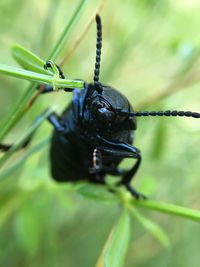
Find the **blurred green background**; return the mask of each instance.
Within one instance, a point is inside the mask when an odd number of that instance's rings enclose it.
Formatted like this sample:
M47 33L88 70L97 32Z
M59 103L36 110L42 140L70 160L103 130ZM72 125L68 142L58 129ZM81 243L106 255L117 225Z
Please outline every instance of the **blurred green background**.
M59 58L58 62L64 58L82 32L100 3L105 2L101 13L103 25L103 45L101 71L101 81L118 89L129 99L135 109L164 110L170 109L199 111L200 91L200 37L199 32L200 18L199 14L200 2L196 0L128 0L123 2L118 0L94 1L89 0L82 15ZM49 173L48 144L42 141L51 135L52 128L46 121L40 128L29 148L14 155L0 174L0 266L61 267L91 267L95 265L112 226L118 217L119 207L114 204L108 204L88 199L71 190L71 185L59 185L52 181ZM200 177L199 173L200 155L199 121L187 118L139 118L134 144L142 151L143 159L142 165L133 184L138 189L153 199L169 202L200 210ZM78 1L52 0L37 1L33 0L0 0L0 63L17 66L10 53L10 48L13 43L19 43L45 59L77 6ZM179 267L199 266L200 226L193 222L156 213L143 211L145 215L160 224L167 232L172 244L170 248L163 248L160 243L142 229L138 222L132 221L132 236L125 266L154 267L174 266ZM92 82L95 56L96 26L93 25L72 55L66 62L62 68L67 78L78 78ZM36 116L49 106L57 106L58 111L62 111L71 98L71 94L61 92L48 95L41 95L31 109L4 140L8 143L17 140L30 127ZM28 82L1 75L0 90L0 106L1 124L9 119L10 112L26 91ZM123 166L127 168L132 162L128 160L123 162ZM41 149L34 153L34 148L40 143Z

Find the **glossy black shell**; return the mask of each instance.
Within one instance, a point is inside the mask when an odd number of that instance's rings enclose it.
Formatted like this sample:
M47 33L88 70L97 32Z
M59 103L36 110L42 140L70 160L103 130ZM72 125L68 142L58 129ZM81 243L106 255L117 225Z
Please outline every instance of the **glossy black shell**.
M51 172L54 179L58 181L76 181L83 179L92 180L94 175L89 172L89 170L92 166L93 159L92 157L96 144L95 134L90 127L86 128L88 123L84 116L88 111L84 111L81 115L81 111L83 108L83 102L91 101L86 92L87 88L83 90L77 90L74 94L73 100L63 113L61 117L60 121L66 130L63 134L55 130L54 130L52 138L50 150ZM132 129L125 129L123 122L117 121L122 119L120 117L116 120L117 130L112 133L109 140L115 140L131 144L133 143L133 128L136 128L136 121L133 117L131 125ZM131 111L133 110L128 101L121 93L111 87L103 86L103 96L109 100L112 104L113 108L120 108L124 109L126 104ZM122 159L105 159L103 162L104 166L110 167L117 166ZM102 174L106 176L106 173Z

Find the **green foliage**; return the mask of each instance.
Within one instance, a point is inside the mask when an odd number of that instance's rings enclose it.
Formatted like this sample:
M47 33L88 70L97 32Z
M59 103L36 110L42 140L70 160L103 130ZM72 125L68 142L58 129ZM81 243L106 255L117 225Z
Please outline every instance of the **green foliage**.
M93 75L96 33L94 24L92 31L85 34L78 47L62 68L67 78L63 80L58 78L55 72L43 70L43 65L48 58L58 63L74 45L89 21L95 9L102 1L45 1L41 2L33 1L8 0L0 3L0 18L2 39L0 58L1 86L0 90L2 102L0 112L3 119L0 129L0 140L16 143L11 150L0 157L0 248L0 266L38 266L59 267L94 266L99 267L166 266L166 262L172 266L199 266L199 225L193 222L200 222L199 189L199 122L190 119L144 118L138 119L135 144L142 152L144 161L137 175L136 188L150 196L148 201L135 201L124 188L115 189L111 183L108 188L82 182L75 184L58 185L52 181L48 172L49 166L48 152L51 129L44 121L55 104L59 105L57 110L61 111L70 100L71 94L57 93L38 97L36 102L32 103L37 86L33 83L24 90L24 82L5 75L53 85L57 88L62 86L83 88L83 82L72 79L74 76L90 82ZM180 109L197 110L199 106L199 42L198 35L200 21L197 2L181 1L130 0L125 3L109 0L101 13L103 24L103 48L100 80L114 86L126 95L135 108L156 109ZM34 141L25 151L14 151L34 132ZM13 62L8 52L10 45L12 55L21 68L13 67ZM132 161L128 160L122 163L124 168L130 168ZM34 123L34 119L45 110L40 120ZM10 24L7 14L12 18L12 28Z
M104 266L111 267L111 266L116 267L122 267L124 263L125 258L128 247L130 235L130 220L129 215L127 210L124 210L119 219L119 221L111 233L111 235L109 238L107 246L105 250L104 262Z
M22 68L35 72L38 72L42 74L46 74L49 72L49 75L52 75L52 72L44 69L44 65L46 62L33 53L22 46L17 44L16 44L12 46L11 51L12 55L14 58Z

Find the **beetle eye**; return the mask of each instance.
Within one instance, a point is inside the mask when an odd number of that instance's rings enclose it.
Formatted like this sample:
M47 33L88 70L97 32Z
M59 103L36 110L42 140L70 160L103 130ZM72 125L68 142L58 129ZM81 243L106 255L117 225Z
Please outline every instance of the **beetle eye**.
M95 119L96 119L100 122L105 122L103 123L110 122L113 120L114 115L113 113L104 103L100 102L94 102L92 106L92 113Z
M97 111L97 115L96 113L97 117L97 119L100 121L107 122L111 122L113 119L113 112L109 110L104 107L101 108L100 107Z

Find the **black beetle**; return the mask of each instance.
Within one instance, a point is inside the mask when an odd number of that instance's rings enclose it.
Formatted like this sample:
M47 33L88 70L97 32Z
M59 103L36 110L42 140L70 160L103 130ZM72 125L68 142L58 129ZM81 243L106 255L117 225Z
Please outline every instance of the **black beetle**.
M96 14L97 33L96 56L94 75L94 82L89 84L85 83L84 90L64 88L66 92L73 91L73 98L71 103L65 110L60 117L56 113L52 113L48 118L49 122L54 126L54 130L50 150L51 172L54 179L59 182L78 181L82 179L86 179L94 183L105 184L105 175L110 174L121 178L117 185L123 185L136 198L145 198L142 194L138 193L131 185L131 181L140 166L141 160L141 153L137 148L131 145L134 139L134 130L136 130L136 116L184 116L196 118L200 118L200 113L185 111L154 111L134 112L132 107L126 97L110 86L104 85L99 82L99 77L101 53L102 41L102 28L100 16ZM136 161L130 170L123 170L117 167L123 158L134 158ZM1 144L0 149L6 152L11 146ZM53 91L52 87L46 86L42 93L47 93ZM48 61L44 68L52 68L52 61ZM58 66L58 68L61 78L65 78L62 72ZM28 140L24 146L28 144L30 140Z

